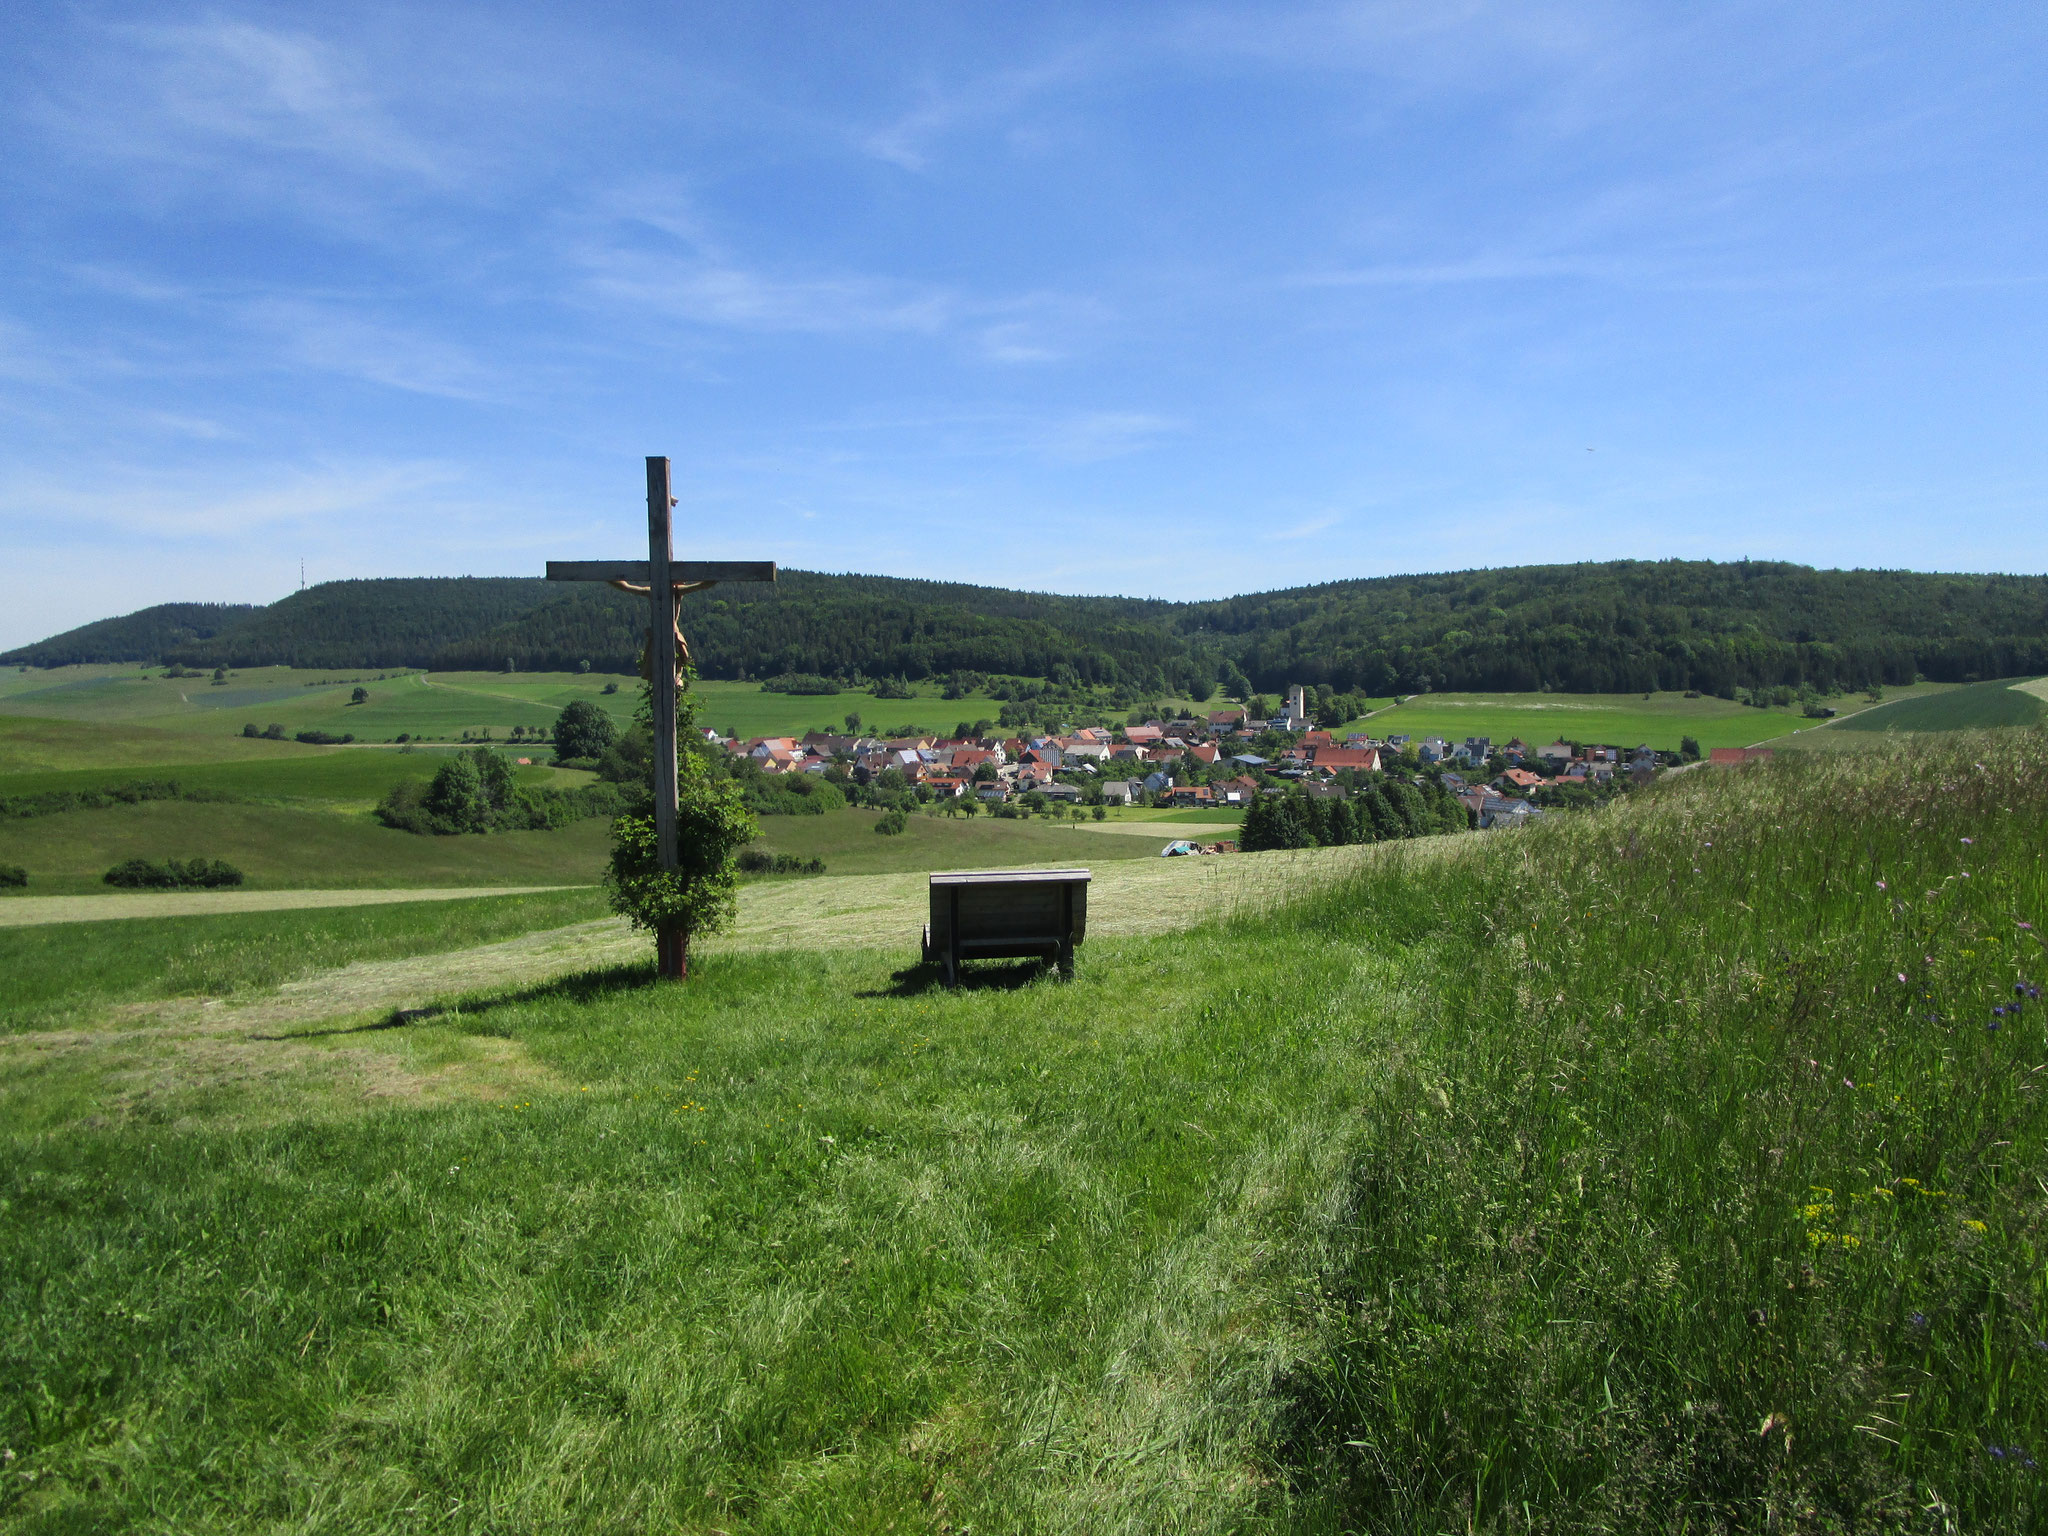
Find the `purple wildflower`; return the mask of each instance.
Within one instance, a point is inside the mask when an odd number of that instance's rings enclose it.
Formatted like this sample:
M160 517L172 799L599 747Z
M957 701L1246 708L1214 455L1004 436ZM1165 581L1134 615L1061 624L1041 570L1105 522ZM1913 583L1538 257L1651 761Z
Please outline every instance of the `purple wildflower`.
M1961 837L1960 842L1965 845L1973 845L1974 839L1967 837Z
M1916 1311L1910 1315L1908 1320L1911 1325L1917 1328L1927 1328L1928 1320L1924 1313Z
M1887 889L1887 882L1881 879L1876 882L1876 888L1881 891Z

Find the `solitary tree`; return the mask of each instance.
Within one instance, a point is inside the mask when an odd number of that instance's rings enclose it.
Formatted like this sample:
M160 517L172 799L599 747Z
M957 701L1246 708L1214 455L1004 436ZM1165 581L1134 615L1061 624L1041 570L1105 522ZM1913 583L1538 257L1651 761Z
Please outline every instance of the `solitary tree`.
M368 703L370 695L366 687L358 685L352 690L351 705L362 705Z
M589 700L574 700L562 709L555 724L554 734L557 760L600 758L618 739L617 729L609 715Z

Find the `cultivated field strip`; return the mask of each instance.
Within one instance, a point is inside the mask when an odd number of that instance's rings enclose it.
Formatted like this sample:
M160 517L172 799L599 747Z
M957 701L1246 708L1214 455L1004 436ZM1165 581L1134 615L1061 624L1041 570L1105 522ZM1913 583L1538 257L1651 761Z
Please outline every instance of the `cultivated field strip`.
M451 900L532 894L578 887L563 885L529 885L525 886L355 890L183 891L11 898L0 902L0 928L90 921L208 915Z

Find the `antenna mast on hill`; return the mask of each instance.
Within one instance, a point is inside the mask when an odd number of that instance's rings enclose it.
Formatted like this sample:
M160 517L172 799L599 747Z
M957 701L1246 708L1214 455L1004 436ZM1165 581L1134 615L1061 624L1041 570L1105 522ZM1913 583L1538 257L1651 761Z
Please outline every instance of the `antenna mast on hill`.
M299 590L303 591L306 585L305 568L305 563L302 556Z

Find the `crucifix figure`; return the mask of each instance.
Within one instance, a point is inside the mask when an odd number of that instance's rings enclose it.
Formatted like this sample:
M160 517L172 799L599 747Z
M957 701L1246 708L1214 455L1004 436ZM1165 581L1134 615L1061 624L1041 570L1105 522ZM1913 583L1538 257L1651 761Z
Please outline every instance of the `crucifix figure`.
M646 654L651 688L654 741L654 813L661 868L672 873L678 868L677 823L677 699L689 653L678 623L681 596L726 581L776 581L775 563L679 561L673 558L670 462L665 456L646 459L649 550L647 561L548 561L546 572L548 580L602 581L629 593L648 596L650 607L649 641ZM684 933L665 929L656 934L660 972L664 979L682 979L685 967Z

